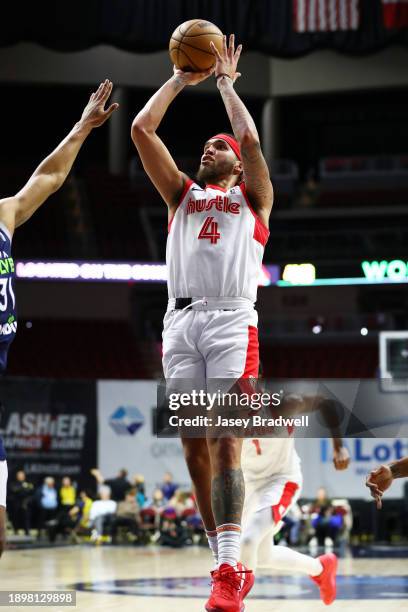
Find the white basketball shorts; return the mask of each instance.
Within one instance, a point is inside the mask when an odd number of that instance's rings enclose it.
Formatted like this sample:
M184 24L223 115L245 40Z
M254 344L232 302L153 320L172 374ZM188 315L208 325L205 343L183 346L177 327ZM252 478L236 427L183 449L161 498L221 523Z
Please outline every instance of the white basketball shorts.
M243 532L245 532L245 527L250 523L251 519L257 512L266 508L270 508L271 512L271 519L275 525L274 534L277 533L282 525L281 521L290 508L299 498L302 486L302 477L299 470L295 473L290 475L277 475L267 479L245 481L245 499L242 518Z
M163 342L163 365L165 379L191 379L204 386L207 380L216 378L233 379L258 377L259 359L258 328L257 330L258 315L255 309L251 307L234 309L212 309L168 310L164 319Z

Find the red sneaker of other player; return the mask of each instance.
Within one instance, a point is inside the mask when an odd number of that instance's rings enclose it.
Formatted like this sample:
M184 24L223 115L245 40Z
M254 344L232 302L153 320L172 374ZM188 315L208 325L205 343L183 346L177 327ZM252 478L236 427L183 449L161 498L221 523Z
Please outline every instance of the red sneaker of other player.
M238 562L237 567L238 571L240 572L243 579L243 583L241 587L241 600L245 599L245 598L253 587L255 581L255 577L252 571L247 569L242 563Z
M321 574L317 576L309 576L319 587L321 600L327 605L329 605L336 599L336 574L338 561L336 555L329 553L330 554L325 554L318 557L323 567L323 570Z
M219 569L212 572L212 591L209 599L205 607L208 612L243 612L245 608L243 601L244 597L249 593L254 583L254 576L251 570L247 570L240 562L236 569L227 564L222 564Z

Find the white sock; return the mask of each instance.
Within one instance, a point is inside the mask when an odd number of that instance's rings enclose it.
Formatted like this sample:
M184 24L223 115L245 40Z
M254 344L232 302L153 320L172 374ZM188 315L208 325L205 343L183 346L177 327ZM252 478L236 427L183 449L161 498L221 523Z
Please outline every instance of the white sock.
M217 569L218 565L218 545L217 532L216 530L212 531L207 531L206 529L206 534L208 541L209 546L211 550L214 560L215 566Z
M227 523L217 527L218 558L219 566L226 563L234 567L237 565L240 557L240 549L241 529L240 525Z
M300 553L287 547L276 545L278 546L272 546L269 552L269 559L262 559L259 563L259 567L264 567L283 570L287 570L291 572L298 572L313 576L317 576L323 571L323 567L319 559Z

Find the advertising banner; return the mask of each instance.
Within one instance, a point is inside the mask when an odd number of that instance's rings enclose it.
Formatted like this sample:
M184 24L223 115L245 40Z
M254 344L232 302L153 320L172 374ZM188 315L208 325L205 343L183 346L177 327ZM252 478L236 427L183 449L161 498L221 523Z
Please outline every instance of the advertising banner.
M190 480L185 464L180 439L158 439L154 432L154 413L157 403L157 382L153 381L99 381L97 386L99 435L98 436L98 466L105 478L112 478L122 468L127 468L130 477L137 473L142 474L145 478L148 493L151 494L153 488L162 481L164 473L168 471L172 473L175 481L183 487L190 488Z
M45 476L52 476L58 480L64 476L69 476L81 487L94 486L94 480L90 473L90 469L96 466L97 423L96 416L96 396L95 383L86 381L68 381L1 379L0 384L0 402L4 405L0 428L7 454L10 476L20 469L25 471L28 479L36 484L43 480Z
M344 471L336 471L333 466L332 459L332 446L331 439L296 439L296 448L302 460L302 469L304 478L302 496L306 498L315 498L318 487L326 488L330 497L337 498L363 498L370 499L369 491L365 484L366 477L369 471L384 463L392 462L408 454L408 440L404 438L377 438L373 439L363 438L350 438L343 441L350 451L351 461L349 468ZM397 498L403 496L404 479L396 479L386 498Z

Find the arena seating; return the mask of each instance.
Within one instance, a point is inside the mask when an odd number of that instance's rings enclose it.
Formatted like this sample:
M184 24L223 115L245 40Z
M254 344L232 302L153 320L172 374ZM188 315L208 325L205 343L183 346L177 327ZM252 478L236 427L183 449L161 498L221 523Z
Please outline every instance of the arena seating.
M133 190L127 176L112 176L104 167L93 167L88 169L84 176L88 197L92 221L96 234L98 258L106 260L145 261L151 259L150 252L140 217L139 208L147 199L151 200L150 194L154 192L144 180L142 185L148 187L148 193L141 189Z
M9 374L15 376L70 378L121 379L143 379L154 378L160 375L160 345L156 342L137 341L126 322L112 321L81 321L33 320L30 328L25 321L19 321L19 331L10 351L9 360ZM281 345L263 342L260 348L265 377L307 377L370 378L375 376L378 363L377 344L292 344L286 343Z
M271 178L273 183L276 201L275 204L281 208L290 206L296 193L299 179L299 168L295 161L284 159L277 159L271 162L270 170Z
M289 344L279 345L263 344L260 348L265 377L276 378L365 378L371 378L375 377L378 364L378 349L377 344L326 344L316 343L312 344Z
M367 205L374 206L404 204L408 201L408 156L400 156L370 157L354 157L326 158L321 160L319 164L320 186L320 192L318 200L318 206L339 206L343 207Z
M144 345L137 344L133 336L131 328L124 322L112 321L82 321L32 320L30 328L25 321L19 321L19 332L10 350L8 374L12 376L22 375L32 377L96 379L143 379L152 377L149 360L145 358Z

